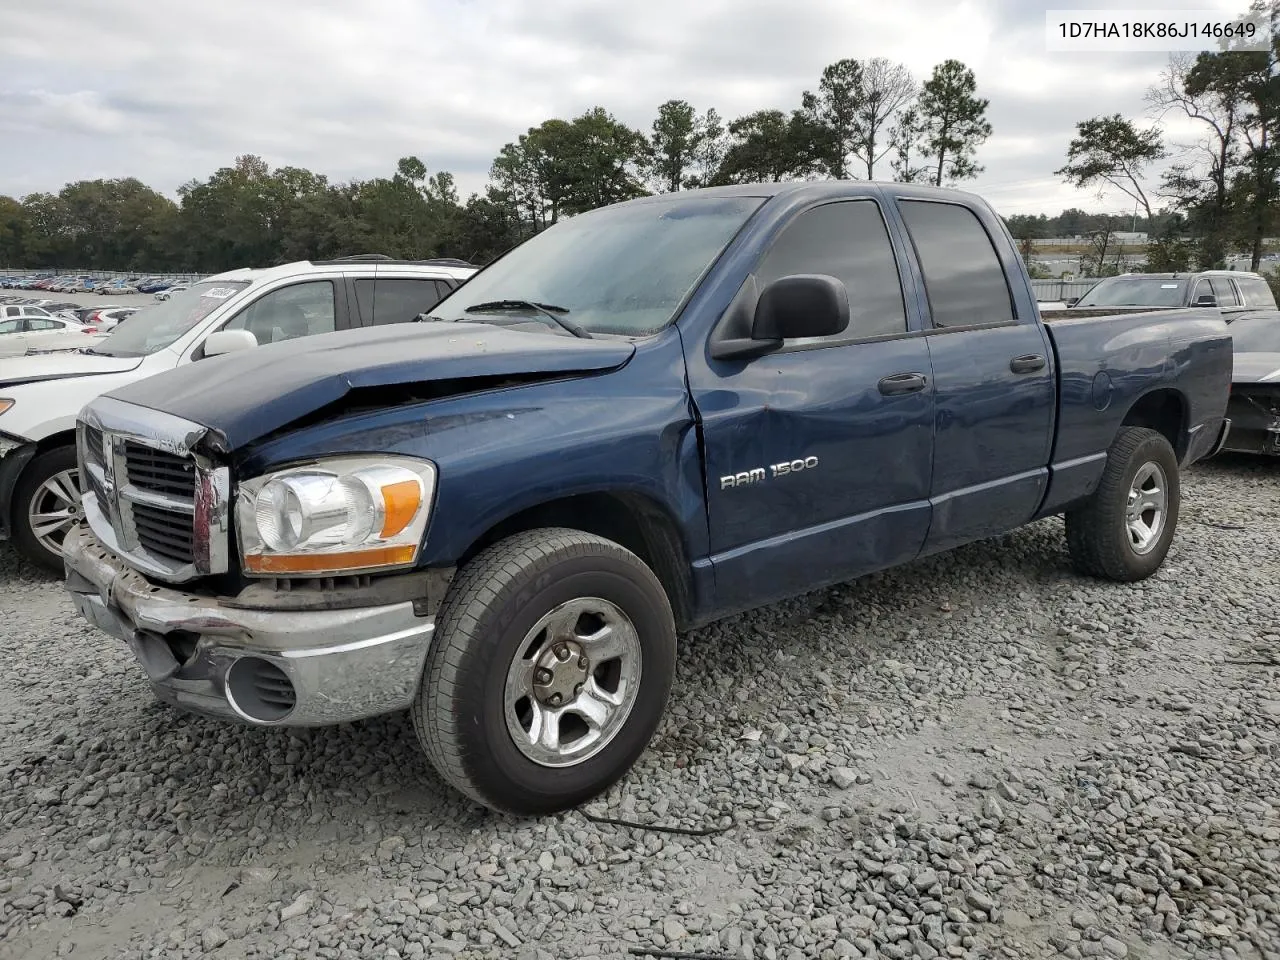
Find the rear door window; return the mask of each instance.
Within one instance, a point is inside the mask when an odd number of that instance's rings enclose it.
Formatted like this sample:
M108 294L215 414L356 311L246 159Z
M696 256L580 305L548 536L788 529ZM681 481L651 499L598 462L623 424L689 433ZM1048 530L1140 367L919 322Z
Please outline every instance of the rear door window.
M361 324L368 325L373 324L374 304L374 295L375 281L373 277L356 279L353 284L357 308Z
M1242 276L1235 279L1243 298L1244 306L1271 309L1276 309L1276 302L1270 287L1267 282L1259 278Z
M378 277L374 290L372 322L378 325L407 322L432 309L442 299L443 294L437 282L431 279L393 278Z
M1011 294L1006 276L991 238L976 215L965 206L946 202L899 200L898 204L920 261L934 327L949 327L1008 322L1014 319Z
M1240 305L1235 289L1228 278L1215 277L1208 280L1219 307L1234 307Z

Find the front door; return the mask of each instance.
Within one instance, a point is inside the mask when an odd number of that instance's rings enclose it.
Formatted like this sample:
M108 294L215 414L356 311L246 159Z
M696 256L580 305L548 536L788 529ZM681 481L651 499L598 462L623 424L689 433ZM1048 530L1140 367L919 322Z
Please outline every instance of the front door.
M690 386L699 417L704 451L712 556L719 610L740 609L909 560L920 551L928 528L934 399L927 341L911 335L895 254L878 202L867 199L827 203L801 212L779 236L751 280L758 290L779 277L808 273L828 274L845 282L851 304L850 328L836 337L788 342L780 351L747 361L717 361L700 356L689 358Z

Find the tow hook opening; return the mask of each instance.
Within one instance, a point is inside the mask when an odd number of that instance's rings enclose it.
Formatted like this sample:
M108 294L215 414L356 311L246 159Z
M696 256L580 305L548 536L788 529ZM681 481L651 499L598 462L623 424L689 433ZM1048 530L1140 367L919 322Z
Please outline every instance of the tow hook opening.
M246 656L236 660L226 674L225 693L228 703L238 715L251 722L268 724L277 723L287 718L295 709L297 697L292 682L284 671L274 663L260 657Z

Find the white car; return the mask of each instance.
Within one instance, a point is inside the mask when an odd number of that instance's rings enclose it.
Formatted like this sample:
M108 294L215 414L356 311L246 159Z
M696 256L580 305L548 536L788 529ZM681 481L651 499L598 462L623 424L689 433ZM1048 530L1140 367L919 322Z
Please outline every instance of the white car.
M11 317L0 320L0 357L19 357L33 352L65 349L70 350L86 347L96 338L97 328L87 326L72 318L46 314L42 317L34 315Z
M11 305L0 306L0 319L5 319L27 317L49 317L53 315L42 307L27 304Z
M95 310L85 316L84 322L87 326L96 327L99 332L105 332L114 328L118 323L137 312L141 308L135 307L129 307L112 305Z
M85 337L89 349L0 359L0 536L10 536L25 557L54 571L62 570L60 545L79 512L75 417L87 402L115 388L209 356L336 330L409 321L427 312L477 269L459 260L397 261L384 257L364 256L332 261L294 263L266 269L240 269L205 279L163 301L144 308L106 336Z
M154 295L154 299L162 302L168 300L175 294L189 289L189 286L185 284L178 284L158 291Z

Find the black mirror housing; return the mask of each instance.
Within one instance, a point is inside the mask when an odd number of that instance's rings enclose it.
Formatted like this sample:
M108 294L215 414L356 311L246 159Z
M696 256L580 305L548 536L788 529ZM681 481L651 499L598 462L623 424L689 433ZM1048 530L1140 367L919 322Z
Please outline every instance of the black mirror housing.
M762 292L756 307L752 329L752 339L763 341L832 336L843 332L848 327L850 316L848 292L842 282L831 276L803 274L783 277L770 283Z
M1193 306L1202 307L1217 307L1218 305L1217 298L1211 294L1198 296Z

